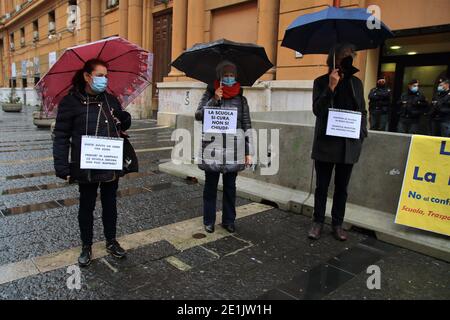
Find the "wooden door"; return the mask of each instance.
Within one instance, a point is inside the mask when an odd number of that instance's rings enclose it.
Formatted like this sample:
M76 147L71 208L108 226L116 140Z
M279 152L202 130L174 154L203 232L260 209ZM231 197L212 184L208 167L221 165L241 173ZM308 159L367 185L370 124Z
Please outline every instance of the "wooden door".
M158 14L153 17L153 48L154 58L153 73L152 108L154 112L157 111L158 105L158 98L157 83L162 82L164 77L168 75L170 71L172 42L172 10Z

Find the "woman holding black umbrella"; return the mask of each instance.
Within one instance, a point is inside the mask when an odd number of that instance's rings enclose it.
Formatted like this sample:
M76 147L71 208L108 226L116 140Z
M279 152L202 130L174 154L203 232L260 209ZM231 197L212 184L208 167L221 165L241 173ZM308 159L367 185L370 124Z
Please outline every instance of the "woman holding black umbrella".
M217 187L219 178L221 173L223 178L223 211L222 226L232 234L235 230L236 210L235 206L236 192L236 179L238 172L243 170L252 163L250 138L251 120L247 99L243 96L241 86L250 86L273 66L267 56L264 47L248 43L239 43L223 39L211 42L198 44L187 50L174 61L172 65L190 77L206 83L208 87L202 98L195 115L195 120L205 122L205 109L209 110L213 108L219 109L219 113L226 112L235 114L230 118L234 128L229 128L233 132L218 132L212 133L204 130L199 168L204 170L206 179L203 196L204 210L204 224L206 232L211 233L215 230Z
M343 242L348 238L342 227L344 219L347 196L347 189L354 164L359 161L363 141L367 134L367 115L362 81L353 75L360 70L353 66L353 58L356 56L354 46L350 44L338 44L330 52L327 62L329 69L329 73L318 78L314 81L313 94L313 111L316 117L315 133L312 153L316 174L316 184L314 210L314 219L308 237L315 240L320 238L324 222L328 190L333 170L335 174L335 186L332 211L332 228L334 237ZM327 135L326 131L329 112L329 108L337 108L361 113L361 123L359 139L349 138Z
M237 128L242 134L231 135L227 134L204 134L204 138L202 142L202 158L198 168L205 171L205 182L203 196L203 201L204 205L203 212L205 231L209 233L213 233L215 228L217 188L220 175L222 173L223 183L223 208L222 225L229 233L235 233L235 228L236 210L235 206L236 194L236 179L238 172L244 170L246 166L251 164L249 136L245 136L245 132L251 129L251 122L249 108L247 99L243 96L239 81L237 83L237 68L235 64L229 61L222 61L216 68L217 79L214 83L214 89L209 88L204 94L195 114L196 121L204 121L204 108L216 107L229 110L237 110ZM221 150L215 149L212 156L223 155L219 161L209 161L207 153L208 145L215 142L217 138L222 138ZM245 151L244 158L241 158L240 149ZM241 143L242 149L237 145ZM224 159L232 159L231 161Z

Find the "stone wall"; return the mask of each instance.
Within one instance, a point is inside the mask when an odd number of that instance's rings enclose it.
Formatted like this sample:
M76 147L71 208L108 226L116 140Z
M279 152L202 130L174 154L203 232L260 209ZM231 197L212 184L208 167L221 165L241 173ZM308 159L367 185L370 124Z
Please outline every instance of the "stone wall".
M252 87L244 87L244 94L248 100L251 112L268 112L291 111L311 111L312 89L313 81L305 80L298 81L262 81L257 83ZM158 83L159 96L158 119L158 124L174 126L177 114L193 114L205 90L206 85L198 82L165 82L163 83Z
M395 214L401 189L407 158L411 135L370 131L369 136L364 142L363 151L359 163L355 165L349 189L349 203L389 213ZM313 162L310 157L314 132L314 126L289 123L276 122L276 116L282 112L274 113L274 121L260 121L253 119L253 129L278 129L280 138L279 150L271 150L279 155L279 169L278 174L268 176L260 175L260 168L254 172L247 170L242 173L243 176L304 192L314 191L314 186L311 190L311 181L313 166ZM193 133L194 121L191 115L178 115L176 127L187 129ZM330 195L332 198L333 182L331 182ZM195 154L194 146L191 153ZM316 185L314 180L312 186Z

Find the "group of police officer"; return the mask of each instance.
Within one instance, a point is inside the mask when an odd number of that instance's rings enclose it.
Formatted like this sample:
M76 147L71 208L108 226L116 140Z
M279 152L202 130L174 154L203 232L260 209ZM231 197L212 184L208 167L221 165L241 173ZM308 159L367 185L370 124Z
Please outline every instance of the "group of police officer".
M370 126L371 130L388 131L390 116L397 114L399 118L397 127L397 131L401 133L418 134L424 134L445 137L450 137L450 83L448 78L443 78L439 79L439 84L430 105L419 89L419 81L415 79L409 82L407 91L401 95L394 112L391 111L392 103L392 93L386 84L386 78L380 77L377 82L377 86L370 91L369 100Z

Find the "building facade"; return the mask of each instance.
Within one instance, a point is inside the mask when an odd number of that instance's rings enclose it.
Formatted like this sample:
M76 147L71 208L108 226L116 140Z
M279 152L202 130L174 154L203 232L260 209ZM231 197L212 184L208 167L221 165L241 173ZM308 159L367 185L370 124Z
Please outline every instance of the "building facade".
M65 49L72 46L116 35L129 39L154 53L153 85L130 107L135 118L145 118L158 114L158 121L163 124L173 124L176 114L194 112L205 86L188 78L176 69L170 67L170 62L188 48L197 43L225 38L235 41L256 43L265 47L268 56L275 66L270 70L251 88L245 89L253 112L303 111L306 119L311 108L312 80L327 71L324 55L301 55L281 46L284 30L299 15L321 10L331 5L346 7L371 7L395 33L395 38L389 40L383 48L359 52L356 63L360 71L357 75L364 81L366 94L374 84L378 74L384 74L388 79L388 83L394 90L394 96L398 97L411 77L421 78L426 95L431 95L437 76L449 73L450 55L450 1L444 0L217 0L1 0L0 5L0 59L1 63L0 86L4 88L15 86L28 102L33 101L33 87Z

